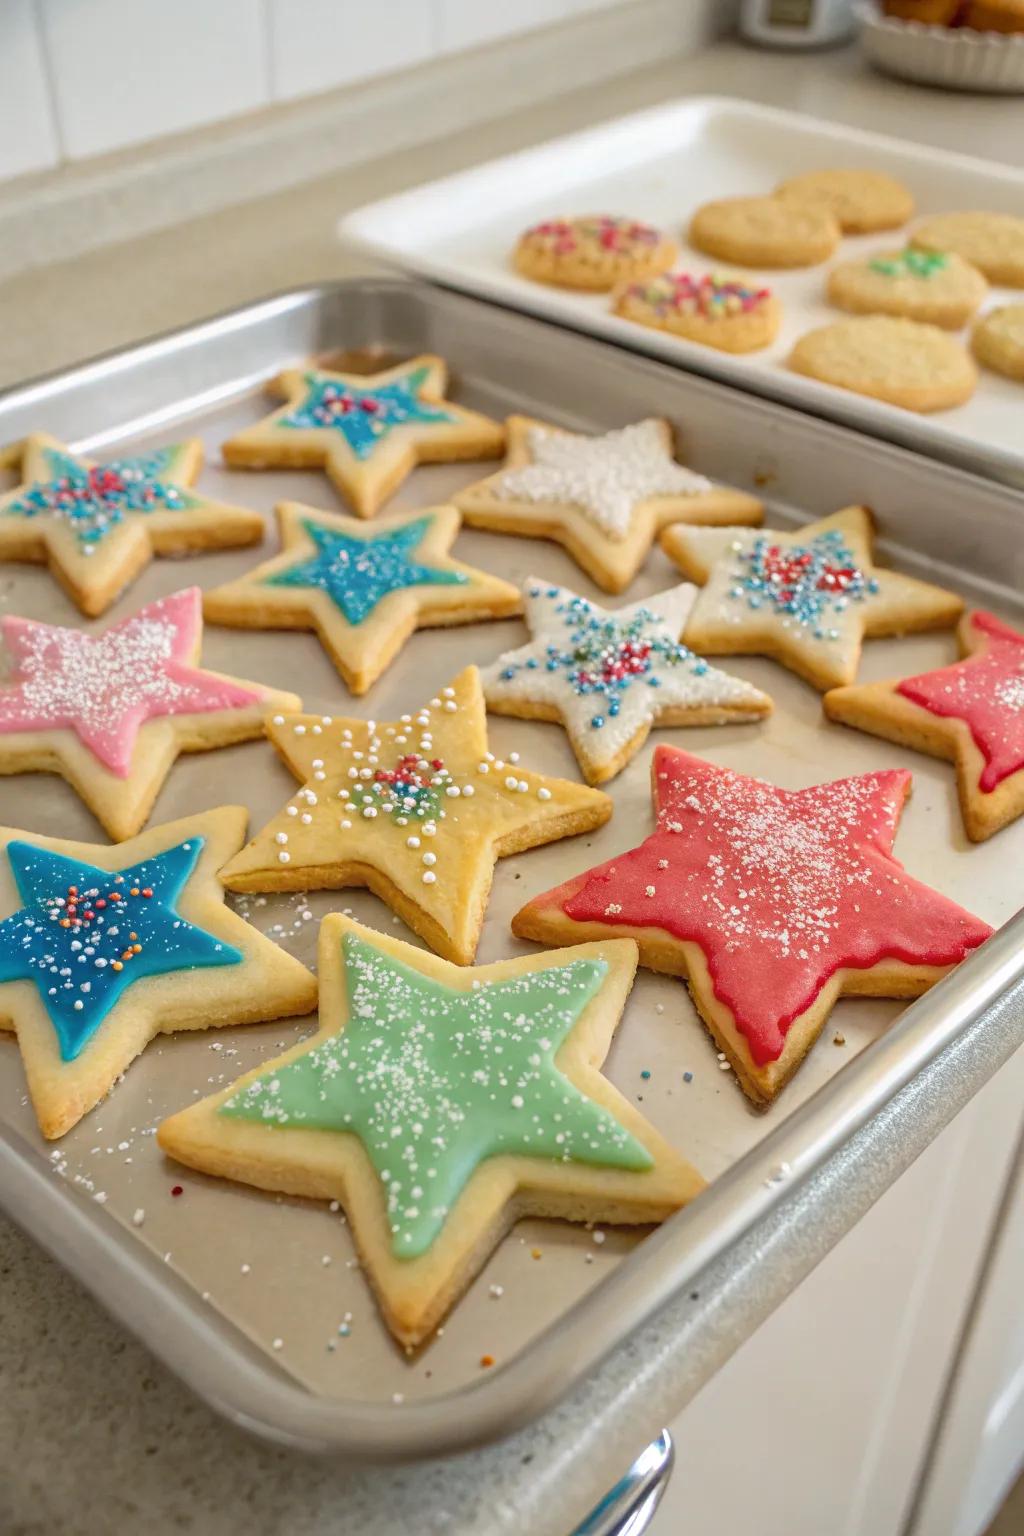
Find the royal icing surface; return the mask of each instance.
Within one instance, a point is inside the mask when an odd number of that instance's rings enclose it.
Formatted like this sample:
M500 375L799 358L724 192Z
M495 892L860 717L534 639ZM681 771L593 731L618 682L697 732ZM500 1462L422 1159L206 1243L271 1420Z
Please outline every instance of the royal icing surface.
M425 516L398 529L367 537L354 537L335 532L312 520L303 520L302 527L316 548L317 554L264 578L268 585L314 587L325 591L350 624L358 625L372 613L383 598L391 592L422 585L466 585L467 577L462 573L419 563L414 556L434 521Z
M754 687L715 668L677 641L697 594L694 586L683 585L612 613L569 590L534 581L525 587L526 619L533 636L531 644L504 655L482 673L486 697L490 702L519 700L555 705L583 756L592 761L608 761L668 707L700 708L766 700Z
M661 424L655 420L646 420L595 438L533 426L526 435L532 463L500 472L491 483L492 494L500 500L575 506L606 535L622 540L628 533L637 505L651 497L701 494L711 490L711 482L676 463L666 445Z
M631 255L645 252L657 246L663 238L659 230L647 224L626 218L602 216L547 220L529 229L523 237L524 241L541 245L558 255L567 255L589 247L613 254Z
M633 1170L650 1168L652 1157L610 1114L579 1091L555 1066L556 1052L604 980L608 967L601 961L581 961L460 988L443 986L350 933L342 943L350 1015L343 1030L321 1039L302 1056L243 1087L221 1106L219 1114L283 1129L290 1127L352 1133L360 1139L382 1184L395 1256L412 1259L429 1251L475 1168L488 1157L508 1153Z
M674 938L698 944L706 957L714 995L730 1009L759 1067L780 1057L789 1025L812 1005L829 978L843 968L867 968L889 958L915 965L944 966L957 963L992 932L987 925L907 874L890 852L910 775L903 770L868 774L792 792L714 766L677 749L662 747L655 752L657 829L640 846L588 872L570 895L557 898L568 917L581 922L664 930Z
M197 968L239 963L242 953L182 918L176 906L201 854L203 838L194 838L120 871L111 872L21 839L7 843L6 857L24 906L0 923L0 983L26 978L35 985L57 1034L62 1061L72 1061L78 1056L128 987L144 977Z
M74 535L81 554L92 555L103 538L130 515L144 515L160 511L182 511L196 507L199 503L181 488L165 480L181 450L172 446L149 453L90 466L53 447L42 450L49 478L32 482L2 507L0 516L53 519L63 521Z
M368 459L381 441L395 429L413 423L424 424L447 423L455 419L451 414L421 399L419 394L430 374L428 367L419 367L389 383L375 388L363 388L330 373L307 371L303 376L306 392L301 400L276 418L273 425L282 429L333 429L343 437L354 455L360 461Z
M737 278L708 274L697 277L688 273L666 273L655 278L636 282L625 289L618 302L633 300L648 306L657 318L664 319L676 315L689 315L712 319L722 319L751 312L762 307L772 297L770 288L749 286Z
M209 712L251 706L263 697L261 692L221 679L189 664L201 626L200 592L193 587L151 604L97 636L14 617L0 619L0 631L10 670L0 689L0 734L55 729L72 729L102 765L123 778L130 772L138 731L144 722L155 717Z
M897 692L938 717L963 719L985 761L978 785L983 792L990 792L1011 775L1024 769L1024 636L985 611L972 614L971 627L987 640L987 649L956 664L903 680L896 685Z

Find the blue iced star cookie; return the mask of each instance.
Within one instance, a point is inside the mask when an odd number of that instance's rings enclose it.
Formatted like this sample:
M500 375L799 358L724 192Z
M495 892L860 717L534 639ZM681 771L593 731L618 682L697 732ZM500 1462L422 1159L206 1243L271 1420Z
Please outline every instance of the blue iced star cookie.
M204 846L198 836L115 873L26 841L11 841L5 850L23 906L0 924L0 983L27 978L35 984L58 1037L62 1061L74 1061L126 990L143 977L202 967L238 964L242 953L182 918L176 907Z
M379 442L397 427L415 423L452 422L453 416L421 399L419 393L428 379L429 368L420 367L392 383L368 390L339 380L337 375L310 371L303 374L306 394L298 404L277 418L277 426L282 429L309 428L327 428L341 433L358 460L365 460L374 452Z
M465 585L468 577L459 571L418 563L413 556L433 523L431 517L425 517L372 537L354 537L332 531L308 518L300 526L318 550L315 556L264 578L272 585L320 588L325 591L351 624L360 624L388 593L422 585Z
M2 506L2 516L63 520L72 531L83 553L89 554L110 530L122 524L127 513L147 514L160 510L185 511L198 505L182 488L165 480L179 458L179 448L172 446L146 454L91 465L56 447L42 450L46 476L22 487Z

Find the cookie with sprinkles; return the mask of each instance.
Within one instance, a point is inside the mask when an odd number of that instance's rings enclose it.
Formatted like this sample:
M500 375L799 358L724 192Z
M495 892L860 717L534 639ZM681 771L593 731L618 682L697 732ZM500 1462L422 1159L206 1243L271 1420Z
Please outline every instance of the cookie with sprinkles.
M670 268L677 256L677 247L665 233L650 225L634 219L605 215L547 219L524 232L516 246L512 264L521 275L538 282L575 289L607 292L619 283L653 276Z
M600 826L611 816L612 801L601 791L524 769L516 752L503 761L488 750L485 709L479 671L471 665L426 704L392 722L309 715L277 715L267 724L268 735L302 786L279 815L219 872L227 889L240 892L368 887L441 956L463 965L473 961L497 859Z
M964 326L987 294L988 284L980 272L956 253L930 252L908 247L902 250L889 251L837 264L828 275L827 296L832 305L855 313L894 315L956 331Z
M634 322L733 354L755 351L770 345L778 333L782 315L781 305L769 288L728 275L671 272L645 281L634 282L618 292L614 304L615 313Z
M103 613L155 555L174 555L256 543L263 537L263 520L257 513L215 501L193 489L202 461L202 445L197 439L99 463L72 453L54 438L40 432L26 438L21 457L22 483L0 497L0 559L45 564L83 613L93 616Z
M223 443L224 460L233 467L249 469L322 468L358 517L372 518L418 463L499 457L506 442L504 428L497 422L446 399L447 368L442 358L423 354L393 368L366 375L337 372L315 367L286 370L268 382L267 392L285 402L270 415Z
M125 839L141 829L178 753L212 749L262 736L267 711L299 709L301 701L295 696L198 667L202 641L201 592L193 587L151 603L97 635L7 615L0 622L0 774L43 771L60 773L87 804L113 839Z
M214 622L240 628L277 629L314 629L352 693L364 694L390 664L416 629L469 623L516 614L522 608L519 589L493 575L455 560L449 552L462 522L455 507L441 506L377 519L370 528L358 520L288 502L276 508L283 552L237 579L205 593L205 616Z
M159 1033L224 1027L307 1013L316 1003L316 979L299 963L225 906L216 871L242 844L248 815L242 807L224 807L147 830L136 838L111 846L91 845L0 828L0 1027L15 1029L32 1102L44 1137L62 1137L106 1095L146 1044Z
M453 498L468 525L526 537L545 538L561 543L586 573L605 591L622 592L640 569L659 530L677 522L718 525L758 524L763 514L762 502L746 493L716 484L686 468L674 458L672 431L667 421L651 418L596 436L573 433L530 418L515 415L508 419L508 454L502 470L471 486Z
M913 998L928 989L992 933L989 926L907 873L891 851L912 776L904 770L871 773L791 791L705 762L673 747L659 746L652 757L652 783L657 827L641 844L533 899L513 919L513 932L524 938L560 943L631 936L639 943L641 964L686 979L698 1013L749 1097L759 1105L769 1104L799 1067L841 995Z
M491 712L519 717L562 721L587 782L604 783L623 769L644 743L652 726L694 726L758 720L771 712L771 699L752 686L715 668L678 641L697 593L693 585L682 585L612 612L569 590L530 578L524 585L525 614L532 638L528 645L504 654L482 672L485 699Z
M637 947L630 941L612 940L464 969L333 913L322 923L319 939L320 1023L314 1037L160 1124L157 1140L168 1154L191 1167L271 1191L340 1202L347 1213L364 1270L394 1337L410 1352L429 1337L516 1220L525 1215L620 1224L658 1223L700 1193L705 1181L600 1072L633 981Z
M703 585L685 629L684 640L697 651L720 655L759 654L770 656L821 690L854 682L864 639L949 627L956 623L965 606L958 596L938 587L873 564L874 523L868 508L852 506L792 531L732 529L669 529L662 537L663 548L687 578Z
M895 680L830 690L824 697L825 713L832 719L955 763L962 818L969 838L982 842L1024 813L1024 635L988 612L974 611L962 617L958 635L963 661L925 673Z

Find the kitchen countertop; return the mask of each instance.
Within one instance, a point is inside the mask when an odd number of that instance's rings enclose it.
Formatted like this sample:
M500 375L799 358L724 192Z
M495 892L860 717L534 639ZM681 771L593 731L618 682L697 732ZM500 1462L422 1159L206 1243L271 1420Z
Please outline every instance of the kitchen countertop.
M609 1362L583 1393L513 1439L456 1460L400 1469L343 1469L254 1442L224 1424L128 1338L62 1270L4 1221L0 1221L0 1329L2 1337L0 1528L17 1536L137 1530L198 1532L205 1536L324 1536L352 1532L365 1536L529 1530L536 1536L566 1536L568 1526L679 1403L678 1368L687 1340L671 1308ZM955 150L1024 164L1024 138L1006 131L1012 99L950 95L889 81L866 70L855 49L812 55L769 54L723 43L702 54L569 95L533 111L153 235L17 277L0 288L0 387L283 288L365 272L368 264L337 249L333 232L338 214L371 199L537 141L682 94L717 92L780 105ZM579 1425L602 1439L601 1471L577 1454ZM807 1265L820 1257L831 1238L821 1231L808 1240Z

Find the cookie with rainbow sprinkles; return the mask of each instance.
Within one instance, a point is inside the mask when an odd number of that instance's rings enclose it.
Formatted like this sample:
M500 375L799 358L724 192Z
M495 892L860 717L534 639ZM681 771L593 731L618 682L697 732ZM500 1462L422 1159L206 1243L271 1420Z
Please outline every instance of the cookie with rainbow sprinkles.
M699 275L671 272L648 280L633 282L618 293L614 302L615 313L636 323L734 354L752 352L768 346L777 336L782 316L781 304L769 288L721 273Z
M635 219L606 215L546 219L522 233L513 255L513 265L521 275L541 283L581 290L608 291L621 282L648 277L667 270L677 257L675 242L654 226Z
M320 1024L314 1037L161 1123L157 1139L166 1153L192 1168L264 1189L343 1205L366 1273L393 1336L410 1352L427 1339L485 1263L507 1229L523 1215L629 1225L660 1222L701 1192L705 1182L600 1071L633 982L637 951L632 941L612 939L471 968L462 968L333 913L322 923L319 940Z

